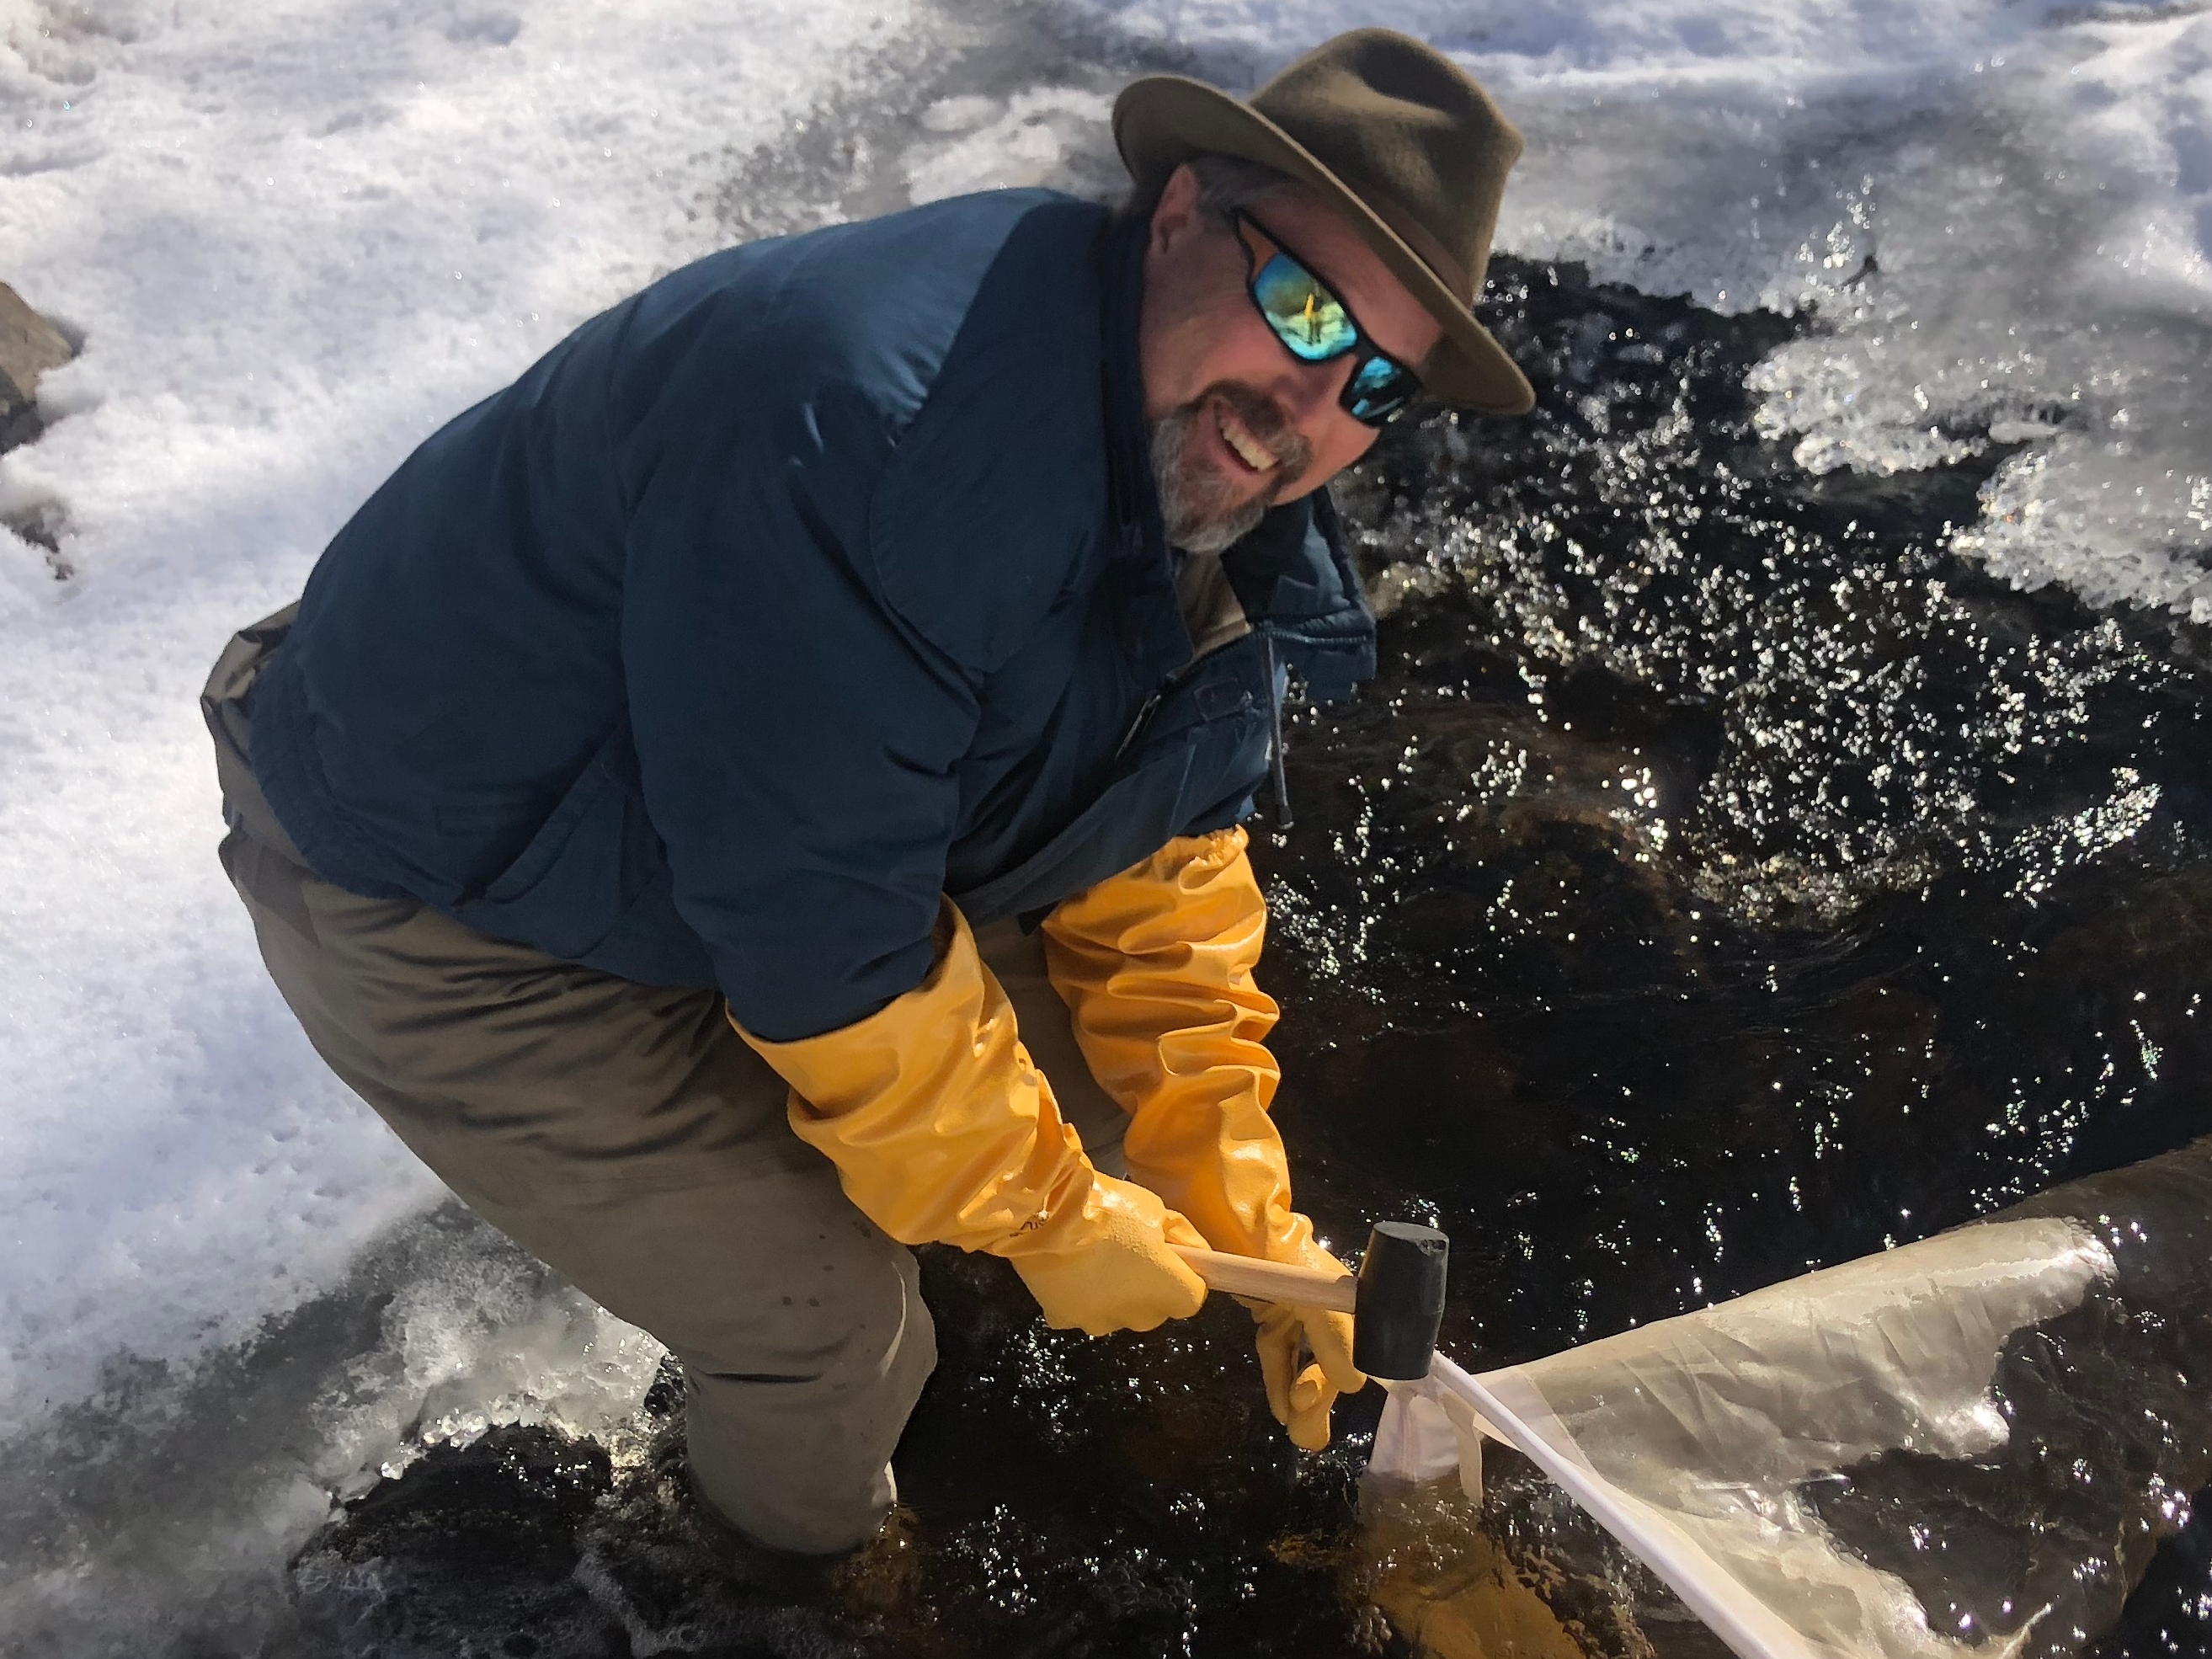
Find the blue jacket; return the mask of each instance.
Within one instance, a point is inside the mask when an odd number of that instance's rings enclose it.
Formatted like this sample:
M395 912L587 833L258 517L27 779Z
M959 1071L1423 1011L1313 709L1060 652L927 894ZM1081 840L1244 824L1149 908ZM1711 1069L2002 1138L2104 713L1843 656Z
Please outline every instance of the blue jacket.
M1193 662L1148 467L1135 345L1143 235L1092 205L1042 191L1001 191L715 253L582 325L520 380L431 436L343 527L313 569L295 625L252 693L252 765L276 817L319 875L361 895L415 897L477 929L644 982L720 988L749 1030L789 1041L860 1019L922 981L941 892L977 924L1048 906L1188 834L1240 819L1265 775L1279 665L1333 698L1372 672L1372 626L1324 495L1276 510L1224 561L1255 631Z

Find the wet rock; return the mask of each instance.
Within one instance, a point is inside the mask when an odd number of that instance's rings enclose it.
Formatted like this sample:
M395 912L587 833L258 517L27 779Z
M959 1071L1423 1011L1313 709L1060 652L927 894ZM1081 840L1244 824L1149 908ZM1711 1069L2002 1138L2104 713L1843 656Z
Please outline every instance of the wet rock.
M1571 1631L1537 1587L1538 1576L1510 1559L1479 1509L1443 1486L1406 1492L1374 1492L1363 1498L1362 1554L1372 1580L1368 1593L1390 1627L1432 1659L1488 1659L1509 1653L1519 1659L1579 1659L1595 1646L1581 1629Z
M857 1654L837 1606L823 1604L830 1571L756 1547L701 1510L684 1475L681 1371L667 1361L637 1417L606 1445L540 1426L497 1426L468 1444L429 1447L403 1473L376 1484L309 1542L291 1565L295 1624L268 1659L326 1659L342 1654L396 1659L623 1659L637 1653L712 1659L838 1659Z
M70 361L75 349L57 328L29 307L12 288L0 283L0 452L36 438L46 424L38 413L35 393L39 379L46 371Z
M298 1653L375 1652L393 1656L465 1651L528 1659L600 1659L631 1650L618 1621L597 1607L574 1575L580 1557L576 1532L611 1484L606 1451L542 1428L495 1428L470 1447L441 1449L348 1505L343 1517L310 1543L293 1565Z

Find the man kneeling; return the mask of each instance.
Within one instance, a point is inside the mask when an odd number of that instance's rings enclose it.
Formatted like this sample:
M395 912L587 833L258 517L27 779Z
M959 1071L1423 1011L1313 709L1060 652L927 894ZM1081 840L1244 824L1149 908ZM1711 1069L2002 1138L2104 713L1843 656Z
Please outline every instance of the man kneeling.
M295 607L238 635L206 692L231 829L222 852L276 981L320 1054L470 1206L683 1362L693 1481L717 1514L770 1547L828 1554L869 1539L894 1498L890 1458L935 1354L909 1245L935 1240L1008 1258L1055 1326L1144 1330L1196 1311L1204 1290L1174 1245L1331 1267L1291 1194L1265 1039L1277 1011L1253 981L1266 919L1239 825L1278 764L1287 676L1331 699L1372 673L1373 628L1322 486L1420 392L1498 413L1528 407L1527 383L1471 313L1516 133L1455 66L1407 37L1367 29L1331 41L1244 101L1174 76L1133 83L1115 112L1137 198L1120 213L1042 191L994 192L711 255L584 325L527 374L428 440L338 533ZM1359 1386L1343 1316L1271 1307L1257 1338L1268 1401L1300 1446L1324 1444L1336 1393Z

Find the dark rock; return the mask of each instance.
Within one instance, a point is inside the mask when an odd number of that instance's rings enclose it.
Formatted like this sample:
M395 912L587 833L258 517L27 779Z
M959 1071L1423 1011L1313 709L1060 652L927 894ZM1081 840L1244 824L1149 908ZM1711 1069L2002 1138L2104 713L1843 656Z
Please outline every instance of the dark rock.
M0 283L0 452L36 438L45 427L37 410L35 393L39 379L46 371L70 361L76 351L67 338L4 283Z

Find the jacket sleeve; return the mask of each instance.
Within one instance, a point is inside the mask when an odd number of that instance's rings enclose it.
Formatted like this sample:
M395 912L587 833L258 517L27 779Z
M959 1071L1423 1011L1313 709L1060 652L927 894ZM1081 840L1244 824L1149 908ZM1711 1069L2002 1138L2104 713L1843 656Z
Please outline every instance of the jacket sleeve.
M948 901L936 935L940 957L915 992L848 1028L794 1042L769 1042L739 1025L739 1031L794 1088L790 1113L795 1133L839 1165L848 1197L891 1236L909 1244L937 1241L982 1250L1070 1220L1084 1202L1092 1172L1075 1133L1061 1120L1048 1083L1019 1042L1013 1012L994 975L982 964L965 921Z
M1246 832L1235 828L1173 841L1151 859L1060 904L1043 924L1048 973L1071 1012L1080 1048L1102 1087L1132 1115L1125 1145L1131 1175L1188 1217L1216 1249L1292 1262L1320 1260L1310 1221L1293 1209L1286 1154L1269 1111L1280 1073L1264 1041L1278 1018L1277 1006L1253 981L1265 933L1266 908L1246 854Z

